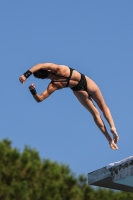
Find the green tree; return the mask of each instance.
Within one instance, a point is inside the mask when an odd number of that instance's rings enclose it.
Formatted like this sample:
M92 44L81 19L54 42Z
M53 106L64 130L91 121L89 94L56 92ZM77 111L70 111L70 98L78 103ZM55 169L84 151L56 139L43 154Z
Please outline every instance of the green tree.
M42 160L39 155L37 151L26 146L21 154L17 149L11 147L11 142L6 139L0 142L0 200L133 200L133 194L129 193L121 192L114 192L113 190L109 190L98 188L100 189L95 190L92 187L88 186L86 176L82 175L76 177L70 170L69 166L65 165L60 165L56 162L52 162L48 159Z

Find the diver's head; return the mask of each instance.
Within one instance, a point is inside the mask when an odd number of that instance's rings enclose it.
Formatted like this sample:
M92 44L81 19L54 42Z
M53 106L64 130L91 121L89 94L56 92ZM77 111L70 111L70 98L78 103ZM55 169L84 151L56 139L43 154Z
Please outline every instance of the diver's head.
M34 77L42 79L44 79L48 77L48 71L46 70L41 69L33 73Z

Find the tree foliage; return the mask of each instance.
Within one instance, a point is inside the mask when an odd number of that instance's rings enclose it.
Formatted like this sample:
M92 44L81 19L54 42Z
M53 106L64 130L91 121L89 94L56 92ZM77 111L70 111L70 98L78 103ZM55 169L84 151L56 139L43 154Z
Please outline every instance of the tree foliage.
M41 160L37 151L26 146L21 154L19 150L11 148L11 142L6 139L0 142L0 200L133 200L133 195L129 193L119 192L115 192L112 190L107 190L99 188L98 190L95 190L91 187L87 185L87 180L85 176L81 175L77 177L72 173L69 167L64 164L60 165L56 162L52 162L47 159Z

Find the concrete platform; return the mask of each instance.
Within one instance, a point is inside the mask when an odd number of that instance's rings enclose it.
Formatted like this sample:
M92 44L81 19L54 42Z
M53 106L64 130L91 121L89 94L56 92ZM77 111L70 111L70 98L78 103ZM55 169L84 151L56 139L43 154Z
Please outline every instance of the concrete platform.
M108 165L107 166L97 170L90 173L88 173L88 184L91 185L108 188L118 190L129 192L133 193L133 156L131 156L127 158L117 162L112 163Z

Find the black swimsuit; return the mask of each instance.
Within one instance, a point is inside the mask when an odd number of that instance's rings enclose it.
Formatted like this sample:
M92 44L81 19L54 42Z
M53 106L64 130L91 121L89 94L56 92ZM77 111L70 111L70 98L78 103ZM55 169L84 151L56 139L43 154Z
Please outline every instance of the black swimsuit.
M72 87L71 89L74 91L84 90L87 91L87 82L85 76L86 75L79 73L81 74L81 78L79 82L76 86ZM50 82L67 82L66 86L64 87L68 87L70 79L71 79L72 73L74 69L70 68L68 69L70 69L70 73L69 77L66 77L54 74L56 76L66 78L63 80L54 80Z

